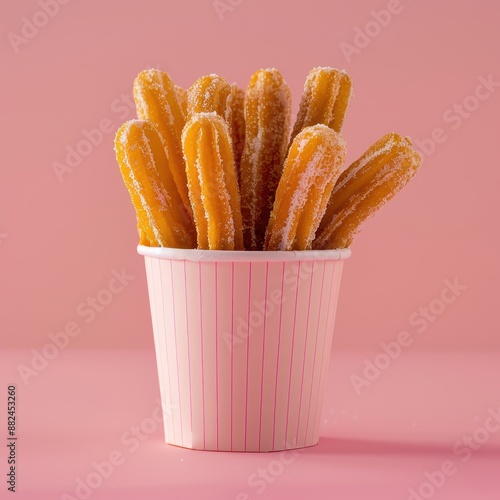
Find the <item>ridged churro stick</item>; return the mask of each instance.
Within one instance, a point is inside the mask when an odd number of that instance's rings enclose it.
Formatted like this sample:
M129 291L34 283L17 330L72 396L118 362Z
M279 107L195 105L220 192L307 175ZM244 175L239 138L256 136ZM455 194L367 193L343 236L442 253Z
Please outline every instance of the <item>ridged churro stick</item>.
M214 250L243 250L243 239L240 200L228 126L223 118L215 113L196 113L186 125L183 134L183 148L185 157L190 199L192 203L198 238L198 248Z
M155 124L163 141L172 175L186 210L190 213L191 209L188 196L186 176L181 144L181 136L185 121L185 116L174 84L168 74L155 69L149 69L140 73L134 82L134 97L136 105L138 118L142 120L149 120Z
M297 136L292 144L286 160L282 176L277 191L273 209L267 230L265 245L265 250L305 250L310 249L315 233L326 208L327 203L334 184L339 175L346 156L346 148L344 138L324 124L304 128Z
M231 87L231 92L227 98L226 117L226 121L230 129L232 142L235 165L239 177L241 158L243 151L245 139L245 122L244 109L245 91L241 89L234 83Z
M227 99L231 92L231 88L224 78L214 74L200 77L191 87L188 92L188 102L187 107L188 111L187 115L189 119L196 113L201 113L205 112L209 113L214 112L220 116L225 117L226 111Z
M343 71L328 67L317 67L310 72L306 80L302 96L296 121L293 128L290 143L301 130L306 127L318 124L328 125L339 133L351 99L352 89L351 78Z
M191 248L195 246L194 229L185 209L170 171L163 143L155 126L147 121L132 120L127 122L118 130L115 140L115 146L116 156L124 182L128 190L137 215L141 243L147 243L157 246L177 248Z
M245 141L240 167L240 182L245 248L249 250L262 250L267 225L273 205L276 189L280 179L287 148L291 114L291 100L290 89L277 69L261 69L252 76L245 97L245 118L246 122Z
M180 106L185 116L187 116L187 114L188 90L187 90L180 86L176 85L174 85Z
M353 94L353 90L351 77L343 70L340 73L340 78L338 94L334 104L332 118L329 124L330 128L340 133L351 102Z
M333 190L324 216L313 244L314 249L346 248L350 246L362 223L370 217L408 183L418 170L421 164L422 158L412 147L409 138L404 138L394 133L389 133L374 144L340 176Z

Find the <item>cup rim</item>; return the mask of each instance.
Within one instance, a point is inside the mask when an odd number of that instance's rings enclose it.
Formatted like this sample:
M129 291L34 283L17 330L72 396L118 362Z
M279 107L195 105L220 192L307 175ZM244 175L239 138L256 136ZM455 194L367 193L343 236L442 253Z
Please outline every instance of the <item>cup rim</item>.
M348 259L351 255L350 249L291 251L237 251L215 250L183 249L163 247L150 247L138 244L137 251L142 256L165 260L173 260L199 262L274 262L297 261L319 261L342 260Z

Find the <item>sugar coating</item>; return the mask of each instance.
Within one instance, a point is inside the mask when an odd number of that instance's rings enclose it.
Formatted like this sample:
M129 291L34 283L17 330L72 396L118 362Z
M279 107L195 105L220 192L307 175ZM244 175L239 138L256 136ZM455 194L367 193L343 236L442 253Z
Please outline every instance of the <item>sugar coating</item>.
M317 67L310 71L306 79L297 117L293 130L291 140L305 127L320 124L328 125L332 118L335 101L339 92L340 76L340 72L334 68L326 67Z
M143 123L137 120L131 120L122 127L117 139L123 149L124 154L123 159L124 165L127 169L131 184L133 188L140 200L142 208L148 220L148 222L154 234L157 241L161 243L163 238L152 216L151 210L144 196L142 183L141 185L138 180L132 167L129 152L134 150L140 146L138 144L134 143L131 148L127 148L128 143L128 139L132 126L143 128Z
M156 69L149 69L140 73L134 82L134 98L136 105L138 117L143 120L148 120L156 126L160 137L163 143L169 166L178 191L184 206L189 214L191 210L187 189L187 182L180 138L181 132L185 122L185 115L175 86L168 74Z
M267 222L271 211L275 193L279 181L286 152L291 115L291 95L288 86L279 72L275 68L260 70L254 74L247 89L245 101L245 119L246 123L245 142L241 160L240 178L243 218L245 241L245 247L251 249L262 249Z
M157 160L165 168L166 162L162 145L158 132L152 123L138 120L131 120L122 126L118 132L115 142L115 149L122 174L136 211L140 229L149 229L153 234L156 243L162 246L172 246L189 247L191 243L191 238L181 210L182 203L175 187L172 177L163 177L159 174ZM151 140L157 141L156 150L160 156L156 158L152 148Z
M230 85L222 77L212 74L200 78L192 85L188 92L188 116L191 117L196 113L211 112L215 112L221 116L225 117L226 111L227 99L231 91Z
M386 136L387 139L380 148L370 148L367 153L365 153L357 163L353 164L353 168L349 168L339 180L334 189L332 195L337 192L347 184L351 182L363 169L377 157L390 152L396 145L396 134L391 133Z
M235 84L231 84L231 91L227 98L225 118L231 133L231 139L233 150L233 155L236 169L239 177L240 164L244 146L245 138L245 125L244 108L245 92Z
M224 120L214 112L195 114L185 127L182 138L185 151L190 151L186 155L186 162L189 185L189 194L193 207L199 238L198 243L200 248L221 249L242 249L241 216L239 201L239 196L228 128Z
M306 165L304 171L300 174L296 189L291 200L287 218L282 229L277 232L279 241L278 246L278 250L287 250L293 239L292 230L294 229L296 221L307 200L307 194L311 185L314 181L316 175L320 173L319 167L325 151L324 147L320 147L313 157Z
M293 129L290 144L299 132L306 127L318 124L323 124L328 126L338 132L340 131L352 98L352 84L349 75L344 71L329 67L316 67L310 71L306 79L299 107L299 111Z
M276 198L266 238L266 249L279 250L306 249L310 246L320 220L324 212L328 198L325 194L329 195L333 187L334 182L340 173L341 166L345 160L346 147L343 138L325 125L316 125L304 129L294 140L285 164L284 172L277 191ZM293 248L299 244L296 237L300 231L302 237L305 232L304 241L300 241L300 248ZM305 148L312 152L309 158Z
M354 237L359 231L365 221L369 219L412 179L421 165L421 157L408 146L394 153L387 161L362 188L352 194L339 211L333 216L326 229L318 237L314 244L315 248L342 248L350 246ZM383 150L388 151L395 147L392 140L392 148L386 146ZM370 154L370 159L376 158L377 154ZM361 172L360 167L355 172ZM363 162L365 169L367 162ZM332 197L336 194L334 189Z

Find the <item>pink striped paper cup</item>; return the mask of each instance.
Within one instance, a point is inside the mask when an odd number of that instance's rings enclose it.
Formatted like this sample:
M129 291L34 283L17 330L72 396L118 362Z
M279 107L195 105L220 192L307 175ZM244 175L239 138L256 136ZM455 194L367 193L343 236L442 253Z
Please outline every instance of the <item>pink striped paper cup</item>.
M139 246L138 251L145 259L160 387L164 414L165 441L173 445L202 450L265 452L306 447L318 444L321 407L332 339L343 261L350 256L350 250L275 252L185 250Z

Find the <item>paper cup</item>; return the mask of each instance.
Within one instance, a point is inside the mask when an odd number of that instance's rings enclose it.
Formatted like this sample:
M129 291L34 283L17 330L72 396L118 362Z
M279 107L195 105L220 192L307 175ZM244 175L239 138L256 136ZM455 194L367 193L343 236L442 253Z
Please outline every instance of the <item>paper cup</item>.
M349 250L285 252L219 251L185 250L139 246L137 251L145 257L145 261L163 411L166 442L178 446L202 450L262 452L301 448L317 444L323 392L330 353L343 260L351 255Z

